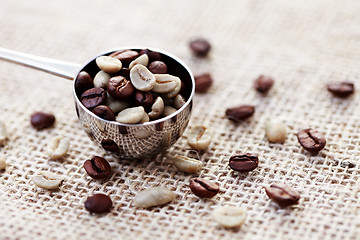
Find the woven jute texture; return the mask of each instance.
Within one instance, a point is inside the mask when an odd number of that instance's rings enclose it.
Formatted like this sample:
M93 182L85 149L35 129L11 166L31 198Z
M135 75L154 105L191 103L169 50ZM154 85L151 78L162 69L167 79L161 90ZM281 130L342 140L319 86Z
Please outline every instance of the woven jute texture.
M289 1L229 0L223 1L195 0L167 1L156 0L120 1L116 0L94 1L85 0L41 1L2 0L0 11L0 47L61 60L82 64L103 51L127 45L140 45L162 49L179 57L191 68L194 74L210 72L215 82L206 94L196 94L190 123L182 138L164 154L155 159L143 159L139 161L122 160L109 155L91 141L81 128L75 112L72 91L72 82L52 75L0 60L0 120L6 123L10 138L0 149L0 156L7 159L7 169L0 173L0 239L327 239L360 239L360 143L360 66L360 1L318 0ZM207 150L198 154L205 167L197 174L182 173L172 165L171 157L176 154L193 155L187 143L189 128L203 124L214 130L213 139ZM136 193L152 186L164 186L176 193L176 199L167 205L145 209L136 209L133 202ZM300 191L301 198L298 204L287 208L280 208L266 196L264 187L277 182L287 183ZM238 206L247 211L247 220L241 228L226 229L217 224L210 216L215 208L225 205ZM318 154L312 155L302 149L295 134L303 128L315 128L325 136L328 145ZM110 163L114 174L107 180L93 180L84 172L83 162L95 155L105 157ZM234 152L250 152L259 155L259 167L248 173L236 173L228 167L228 159ZM190 178L202 176L220 184L220 192L213 199L199 199L189 189ZM66 179L58 191L48 191L34 185L31 177L42 169L61 174ZM113 201L113 207L108 214L92 215L84 207L84 200L94 193L106 193ZM58 134L70 139L70 152L61 160L50 160L44 151L49 140ZM287 140L282 144L270 144L265 136L265 123L276 118L288 126ZM237 125L225 118L225 108L249 103L256 106L255 115ZM334 98L326 89L327 81L353 81L357 90L347 99ZM35 110L55 113L56 123L53 128L37 131L30 125L30 116ZM189 51L188 40L201 35L208 39L213 47L207 58L197 58ZM261 74L272 76L276 83L267 95L258 94L253 88L253 80ZM354 163L355 167L344 166L345 160Z

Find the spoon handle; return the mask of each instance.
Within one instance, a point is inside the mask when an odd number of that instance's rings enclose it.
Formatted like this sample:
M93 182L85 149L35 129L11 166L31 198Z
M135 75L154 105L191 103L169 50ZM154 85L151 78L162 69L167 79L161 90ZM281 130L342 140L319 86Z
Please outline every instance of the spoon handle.
M80 69L82 65L61 61L57 60L33 55L25 53L15 51L2 48L0 48L0 58L7 61L12 62L42 71L71 80L73 80L76 74Z

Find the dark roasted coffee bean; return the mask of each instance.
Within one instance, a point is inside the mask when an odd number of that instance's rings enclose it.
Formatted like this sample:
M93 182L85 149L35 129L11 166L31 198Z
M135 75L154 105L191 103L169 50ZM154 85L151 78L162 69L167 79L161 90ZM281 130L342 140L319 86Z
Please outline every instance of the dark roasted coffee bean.
M144 49L140 51L140 55L145 54L147 54L149 58L149 62L156 61L160 61L161 59L161 54L157 52L149 50L150 49Z
M253 170L258 167L259 161L258 157L252 154L248 153L246 154L238 155L234 155L230 157L229 164L230 168L236 171L243 172L248 172Z
M130 69L128 68L124 68L124 67L119 71L119 75L120 75L126 78L126 79L130 79Z
M75 87L77 94L81 94L85 91L93 87L93 80L92 78L87 72L83 71L79 73L75 81Z
M90 110L91 110L97 106L100 105L105 105L107 97L106 92L103 88L92 88L90 89L85 91L81 96L80 100L84 106Z
M111 78L108 83L107 88L108 93L113 97L120 100L129 98L135 91L135 89L131 82L124 77L122 76L117 76Z
M104 105L100 105L96 107L92 110L93 113L101 118L106 119L104 120L114 121L115 119L115 115L111 109L108 106Z
M31 124L35 129L39 130L43 129L48 128L54 125L55 120L55 116L53 114L49 113L40 112L36 112L31 115Z
M87 198L87 199L84 203L85 208L90 212L95 213L102 213L109 212L109 211L112 206L112 201L109 196L99 193L98 194L94 194L93 196Z
M211 75L208 73L204 73L206 74L196 75L195 78L195 91L203 93L208 91L213 82Z
M326 144L326 140L321 133L316 130L310 129L303 129L305 130L301 130L297 135L298 140L302 147L306 150L313 153L317 153L318 152L324 148Z
M91 160L86 160L84 164L84 167L89 176L93 178L94 179L102 179L110 176L111 172L111 168L109 163L108 163L106 159L103 158L98 156L94 156Z
M139 106L143 106L145 108L151 107L151 106L153 102L153 96L151 92L147 92L137 91L135 94L135 103Z
M199 55L197 56L203 57L207 55L211 48L211 46L209 42L205 39L203 38L200 38L190 41L190 47L194 54Z
M299 200L300 199L300 195L297 191L290 187L284 184L278 183L280 184L273 184L269 187L265 188L266 193L270 199L277 203L279 206L284 207L296 204Z
M206 179L200 178L195 178L190 180L190 188L191 190L196 196L205 198L209 198L214 197L219 191L219 185Z
M333 95L344 98L349 96L349 95L353 94L355 88L353 83L344 81L345 82L337 82L329 83L327 86L328 91L330 91Z
M255 90L256 90L261 93L265 93L268 92L273 85L274 84L274 80L270 77L261 75L254 81L254 86Z
M243 105L239 106L226 109L226 117L230 119L230 120L237 121L243 120L252 116L255 111L255 107L251 105Z
M122 62L121 63L126 65L128 64L139 56L139 53L135 51L129 49L127 50L123 50L117 51L109 55L111 57L113 57L118 59Z
M118 146L113 140L109 139L106 139L102 140L101 144L103 148L107 151L114 152L119 152L119 150L120 150Z
M154 61L150 63L148 67L149 71L153 73L154 74L166 74L167 72L167 66L164 62L160 61Z

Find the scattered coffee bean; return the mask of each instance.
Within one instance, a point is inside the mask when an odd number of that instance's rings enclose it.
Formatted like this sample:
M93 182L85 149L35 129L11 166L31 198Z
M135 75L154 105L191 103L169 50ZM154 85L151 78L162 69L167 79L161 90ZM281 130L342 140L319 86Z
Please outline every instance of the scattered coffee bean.
M306 150L313 153L317 153L318 152L324 148L326 144L326 140L321 133L316 130L312 129L303 129L305 130L301 130L297 135L297 138L302 147Z
M156 61L160 61L161 59L161 54L157 52L152 51L148 49L144 49L140 51L140 55L145 54L147 54L149 58L150 63L151 62Z
M159 93L168 93L173 91L178 85L180 81L181 80L177 77L167 74L154 74L156 81L154 87L152 88L152 92Z
M212 213L212 218L218 223L224 227L228 228L239 227L245 222L247 214L246 213L242 208L230 206L222 206L224 207L219 207L215 209Z
M107 90L110 95L116 99L117 99L121 100L126 99L133 95L133 94L135 91L135 89L130 81L125 78L126 77L120 76L115 76L117 77L112 77L109 81L107 86Z
M273 184L269 187L265 188L266 193L270 199L277 203L280 207L285 207L296 204L299 200L300 198L300 194L295 190L289 186L288 186L284 184L280 183L278 184Z
M154 102L151 108L151 112L148 113L150 119L155 119L161 116L164 110L164 102L162 98L161 97L157 97Z
M93 196L87 198L87 199L84 203L85 208L90 212L93 213L102 213L109 212L112 206L112 201L109 196L99 193L98 194L94 194Z
M353 163L349 161L344 161L341 163L341 167L346 168L346 167L351 168L355 167L356 165Z
M208 73L204 73L206 74L196 75L195 78L195 91L197 92L204 93L208 91L208 90L211 86L213 82L213 80L210 74Z
M63 157L67 154L69 147L70 143L69 140L60 136L58 136L51 139L48 144L46 150L47 155L52 159L59 159Z
M63 180L61 176L48 171L42 171L37 175L33 176L33 182L39 187L50 190L58 189L61 184Z
M204 150L208 147L211 142L212 138L212 130L205 126L197 126L193 127L188 136L188 144L192 149L197 150Z
M91 111L96 115L99 116L99 117L109 121L114 121L115 119L115 115L111 109L108 106L104 105L100 105L96 107Z
M175 198L175 194L171 191L164 187L152 187L140 192L135 196L134 203L135 206L141 208L146 208L154 206L163 205L174 200Z
M107 160L104 158L98 156L94 156L91 160L86 160L84 163L84 168L89 176L94 179L103 179L109 177L111 173L111 167Z
M135 103L139 106L143 106L144 108L148 108L152 105L153 101L153 94L152 96L151 92L147 92L137 91L135 94Z
M91 110L97 106L106 104L107 96L106 91L102 88L91 88L86 91L81 95L80 100L83 105L90 110Z
M200 38L190 41L190 47L194 54L195 54L198 56L203 57L207 55L211 48L211 46L209 42L205 39L203 38Z
M248 172L253 170L258 167L259 161L258 157L256 155L249 153L245 154L240 154L231 156L229 160L229 164L230 168L236 171L243 172Z
M176 109L180 109L186 102L185 98L183 97L181 97L183 96L179 94L174 98L174 102L173 104Z
M226 117L229 119L237 122L245 119L248 118L253 115L255 111L255 107L251 105L243 105L239 106L226 109Z
M31 115L31 124L35 129L39 130L51 127L54 125L55 121L55 117L54 115L50 113L40 112L36 112Z
M83 71L79 73L75 81L75 87L77 94L82 94L84 91L93 87L93 81L91 77L87 72Z
M203 164L202 162L193 158L188 157L179 155L178 154L174 157L173 162L174 166L175 165L177 169L184 172L193 173L197 172L202 168Z
M111 77L112 76L104 71L99 71L95 76L93 81L94 87L99 88L101 88L106 89L109 81Z
M8 135L5 123L1 121L0 122L0 145L3 145L6 141L8 137Z
M100 56L96 58L96 63L99 68L104 71L108 73L113 73L117 72L122 68L122 64L120 60L119 59L108 56Z
M154 74L167 74L167 66L164 62L160 61L154 61L150 63L148 67L149 71L153 73Z
M261 75L254 81L254 86L255 90L261 93L265 93L269 91L273 85L274 84L274 80L271 77L267 76Z
M139 53L135 51L131 50L119 50L121 51L117 51L109 55L111 57L117 58L118 59L124 64L128 64L139 56Z
M6 159L5 158L0 156L0 171L2 171L6 169Z
M130 71L130 78L131 82L136 89L142 91L149 91L155 86L156 82L155 76L144 66L140 64L138 64L133 67Z
M352 82L348 82L345 81L341 82L333 82L328 84L327 87L328 91L330 91L334 96L345 98L354 93L354 85Z
M282 124L284 123L273 121L269 122L268 122L265 127L266 135L267 139L271 142L276 143L283 143L286 139L287 134L287 130L286 125Z
M129 66L130 71L135 65L140 64L144 66L148 66L149 61L149 57L145 54L141 55L130 63Z
M195 178L190 180L190 188L193 193L197 196L203 198L209 198L214 197L219 191L219 185L206 179L200 178Z
M145 111L143 107L141 106L137 107L127 108L123 110L117 115L115 119L117 122L131 124L137 123L143 118Z

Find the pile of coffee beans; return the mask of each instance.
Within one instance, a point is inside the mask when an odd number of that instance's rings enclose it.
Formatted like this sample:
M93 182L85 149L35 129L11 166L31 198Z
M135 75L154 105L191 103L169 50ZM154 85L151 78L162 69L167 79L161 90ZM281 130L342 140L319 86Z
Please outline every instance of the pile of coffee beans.
M167 116L175 112L186 103L185 84L180 78L181 73L174 67L174 63L169 61L162 54L147 49L137 50L128 49L114 52L109 55L100 56L96 58L95 62L94 69L89 69L90 74L86 71L80 72L75 81L76 92L82 104L96 115L106 120L129 124L134 124L147 122Z

